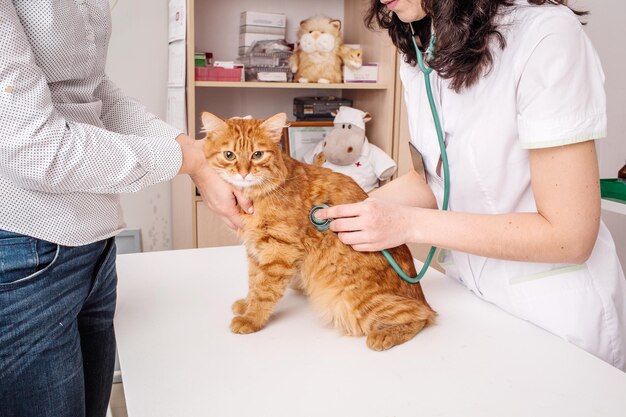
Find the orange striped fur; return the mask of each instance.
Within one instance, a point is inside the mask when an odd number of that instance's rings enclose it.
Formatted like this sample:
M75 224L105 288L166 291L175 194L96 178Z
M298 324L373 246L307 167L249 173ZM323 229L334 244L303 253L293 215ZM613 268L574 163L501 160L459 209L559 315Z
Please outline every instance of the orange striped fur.
M202 117L207 136L205 152L208 163L228 182L241 189L254 201L254 214L242 214L245 225L239 233L246 245L249 268L249 291L246 298L236 301L232 308L235 315L231 323L231 330L236 333L251 333L263 328L290 282L297 278L315 309L325 321L348 335L367 336L367 345L374 350L383 350L410 340L423 328L433 322L436 313L429 307L419 284L411 285L401 280L379 252L367 253L358 252L340 242L333 231L318 232L308 220L310 208L323 203L334 205L363 201L368 196L351 178L324 168L301 163L281 152L278 145L286 118L283 112L266 120L250 119L229 119L224 121L209 113L203 113ZM416 274L411 255L406 245L389 250L403 270L412 276Z

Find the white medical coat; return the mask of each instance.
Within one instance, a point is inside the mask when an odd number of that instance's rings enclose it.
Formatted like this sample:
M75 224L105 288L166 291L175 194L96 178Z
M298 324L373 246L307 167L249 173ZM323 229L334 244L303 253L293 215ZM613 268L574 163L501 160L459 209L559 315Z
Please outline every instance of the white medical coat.
M604 75L597 55L576 16L565 6L531 6L525 1L518 1L513 12L503 15L500 30L508 43L504 51L493 43L494 67L475 85L458 93L448 87L449 82L432 73L433 88L447 144L451 186L449 209L453 211L490 214L537 211L531 187L528 149L563 145L604 137L606 133L606 100L604 90ZM626 371L626 283L609 230L601 223L596 244L588 261L581 265L505 261L453 251L442 251L440 262L447 274L457 279L480 297L573 343L621 369ZM444 182L436 170L440 154L421 71L403 62L400 73L404 88L412 142L422 154L428 181L441 208Z
M379 186L379 180L386 180L395 172L396 166L394 160L390 157L380 148L372 144L366 139L362 147L361 154L358 160L352 164L343 166L326 161L322 166L346 175L352 177L363 190L368 193ZM315 157L323 151L324 141L320 141L313 150L303 157L303 161L310 164L314 163Z

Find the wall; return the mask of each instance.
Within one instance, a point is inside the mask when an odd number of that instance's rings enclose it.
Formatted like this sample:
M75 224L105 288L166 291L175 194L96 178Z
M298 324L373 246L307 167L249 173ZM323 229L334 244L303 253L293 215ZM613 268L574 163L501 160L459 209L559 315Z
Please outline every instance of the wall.
M151 112L164 119L166 108L168 53L168 0L121 0L112 2L115 6L112 11L113 32L109 48L107 73L127 94L143 103ZM171 196L169 183L162 183L135 193L122 195L122 203L128 228L140 228L142 233L142 245L144 251L171 249Z
M600 174L602 178L615 178L619 169L626 163L626 78L624 68L626 68L626 49L621 43L626 37L626 2L614 0L595 1L589 0L570 1L570 6L589 11L590 15L583 19L589 23L585 27L585 31L591 39L600 56L606 77L605 87L607 94L608 120L608 137L597 142L600 167ZM626 268L626 215L603 211L603 220L613 235L622 265Z

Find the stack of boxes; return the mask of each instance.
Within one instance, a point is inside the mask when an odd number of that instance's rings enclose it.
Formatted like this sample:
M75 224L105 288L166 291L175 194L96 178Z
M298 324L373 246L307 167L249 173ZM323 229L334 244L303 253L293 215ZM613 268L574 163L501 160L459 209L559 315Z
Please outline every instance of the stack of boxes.
M270 40L284 40L286 33L286 14L255 12L246 11L241 13L240 18L239 52L239 56L245 55L255 41Z

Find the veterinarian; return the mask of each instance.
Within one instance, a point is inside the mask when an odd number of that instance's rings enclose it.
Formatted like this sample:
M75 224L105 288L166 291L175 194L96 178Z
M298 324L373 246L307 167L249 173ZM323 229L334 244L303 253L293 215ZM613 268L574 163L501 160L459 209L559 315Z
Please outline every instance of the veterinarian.
M171 178L178 174L188 174L198 187L209 207L221 214L233 228L239 224L237 201L246 210L251 204L206 166L201 141L195 141L159 120L140 104L126 97L104 74L110 24L109 1L20 1L0 0L0 209L0 417L49 416L104 416L109 399L114 365L115 346L113 324L116 295L115 249L113 237L124 225L117 193L136 191Z
M460 281L478 296L573 343L618 368L626 371L626 283L611 235L600 219L599 177L595 141L606 135L606 104L603 72L597 55L578 18L562 1L524 0L374 0L365 22L386 29L403 56L400 74L404 87L412 143L423 156L427 180L412 171L372 193L372 198L358 204L331 207L318 213L319 218L334 218L331 227L343 242L360 251L377 251L409 242L433 245L443 249L439 259L447 274ZM434 56L428 56L435 101L444 132L450 172L449 212L436 209L442 206L443 182L437 137L424 86L424 75L416 64L409 23L413 25L418 46L429 45L432 30L436 35Z

